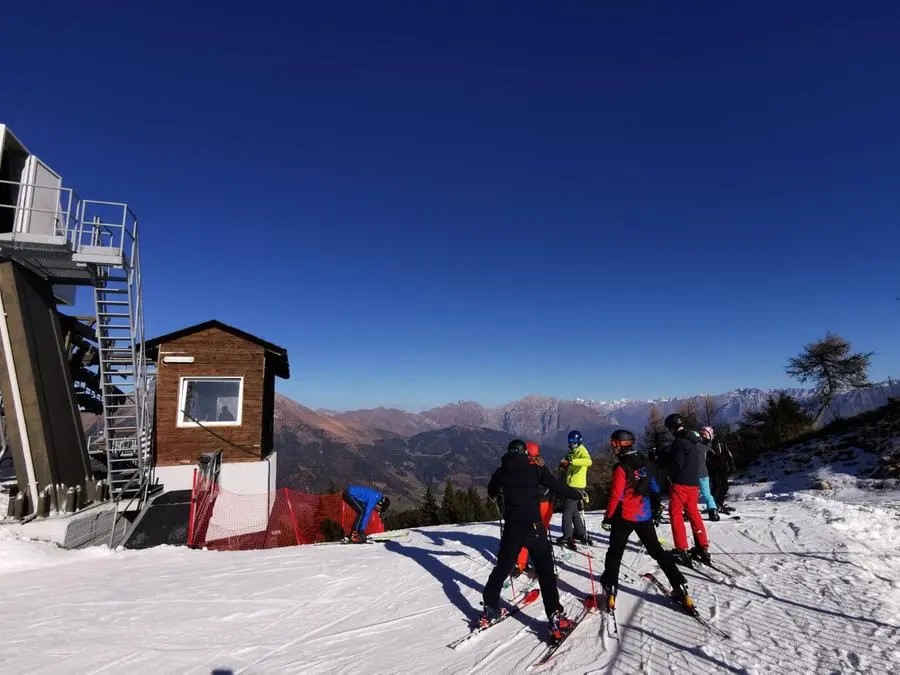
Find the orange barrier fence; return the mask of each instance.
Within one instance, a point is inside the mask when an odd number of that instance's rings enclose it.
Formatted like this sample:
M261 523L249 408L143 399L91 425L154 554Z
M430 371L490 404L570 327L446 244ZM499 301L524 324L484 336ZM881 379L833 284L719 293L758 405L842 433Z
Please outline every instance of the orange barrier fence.
M256 495L243 495L221 490L217 485L208 483L195 474L188 528L188 545L192 547L204 547L215 550L254 550L306 544L337 539L350 533L357 515L355 510L343 500L341 493L323 494L309 494L283 488L271 493ZM384 532L384 526L377 513L373 513L365 534Z

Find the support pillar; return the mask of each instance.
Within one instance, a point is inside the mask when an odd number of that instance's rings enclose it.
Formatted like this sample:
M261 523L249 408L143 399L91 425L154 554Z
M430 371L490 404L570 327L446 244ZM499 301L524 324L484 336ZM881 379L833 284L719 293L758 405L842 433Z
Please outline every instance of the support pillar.
M76 405L71 374L51 284L14 262L0 262L0 388L2 392L7 423L7 436L14 460L19 492L27 497L26 514L34 513L39 502L39 493L49 486L63 485L78 490L90 499L94 497L92 474L79 412Z

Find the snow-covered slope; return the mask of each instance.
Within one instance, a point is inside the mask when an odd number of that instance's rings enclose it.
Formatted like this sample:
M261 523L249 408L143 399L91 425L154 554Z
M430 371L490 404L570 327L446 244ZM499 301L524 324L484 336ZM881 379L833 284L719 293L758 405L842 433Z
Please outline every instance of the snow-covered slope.
M495 560L500 526L489 523L464 526L440 526L411 532L407 540L364 546L329 545L236 553L195 551L170 546L141 551L59 551L46 544L19 541L0 534L0 592L6 617L15 617L0 634L0 671L39 673L504 673L521 672L541 654L547 626L540 602L452 651L446 643L467 632L467 622L477 616L481 590ZM590 616L544 669L560 673L640 672L725 673L900 673L900 557L897 550L900 522L888 505L853 504L800 493L794 496L737 503L743 519L709 523L713 558L734 572L731 577L686 573L700 612L733 636L725 642L670 606L643 580L622 580L618 606L620 641L601 635L601 616ZM591 589L586 559L576 553L558 567L563 602L573 609ZM598 575L606 548L599 515L588 514L588 525L600 544L592 550L594 571ZM657 569L644 554L632 564L632 573ZM637 554L633 544L623 559L627 566ZM665 525L660 536L672 540Z

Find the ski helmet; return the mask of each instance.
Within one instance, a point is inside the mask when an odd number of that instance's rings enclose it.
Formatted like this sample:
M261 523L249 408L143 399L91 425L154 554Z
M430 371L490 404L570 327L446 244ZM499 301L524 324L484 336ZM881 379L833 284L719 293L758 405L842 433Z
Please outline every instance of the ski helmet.
M567 443L570 445L581 445L583 442L583 436L581 432L577 430L573 430L568 433Z
M613 432L610 438L610 445L612 446L614 454L629 454L635 452L634 444L636 439L633 433L624 429L620 429Z
M701 436L704 440L711 441L714 437L714 431L713 427L709 426L705 426L700 429Z
M537 443L529 440L526 444L526 452L528 456L533 458L540 456L540 445Z
M684 421L681 415L677 413L672 413L665 418L664 423L665 426L670 432L675 433L680 429L685 427Z
M507 447L507 451L514 454L526 454L527 449L526 444L523 440L519 439L514 439L509 443Z

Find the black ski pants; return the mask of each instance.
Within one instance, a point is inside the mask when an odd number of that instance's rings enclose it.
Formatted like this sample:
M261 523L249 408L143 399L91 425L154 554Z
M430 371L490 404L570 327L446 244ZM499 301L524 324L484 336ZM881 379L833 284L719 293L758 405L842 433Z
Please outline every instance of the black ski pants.
M605 563L605 568L600 580L602 584L617 587L621 561L629 538L632 532L636 532L646 551L660 566L673 588L686 583L685 578L678 568L674 557L670 551L665 551L660 543L652 520L638 522L625 520L619 517L613 520Z
M709 470L710 482L710 489L714 500L719 507L725 502L725 497L728 491L729 486L728 481L728 472L722 467L717 467Z
M483 592L483 601L485 605L497 609L499 605L500 595L504 581L508 576L522 548L526 548L531 556L533 566L538 578L542 598L548 618L560 608L558 592L552 557L552 551L547 532L542 523L539 521L534 523L506 523L503 531L497 556L497 563L490 575Z

